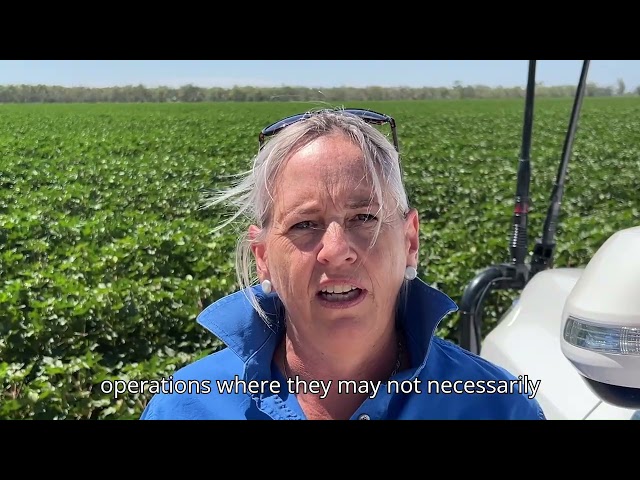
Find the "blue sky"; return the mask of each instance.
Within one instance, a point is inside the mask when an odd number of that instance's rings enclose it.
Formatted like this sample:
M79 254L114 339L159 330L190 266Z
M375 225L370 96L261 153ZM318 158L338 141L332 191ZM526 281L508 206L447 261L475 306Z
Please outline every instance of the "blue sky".
M425 86L451 86L457 81L471 85L481 84L491 86L526 86L528 60L0 60L0 85L17 84L37 84L96 87L141 84L151 87L162 85L173 87L189 84L205 87L219 86L228 88L235 85L328 87L345 86L361 87L373 85L418 87ZM617 86L617 78L623 78L628 91L640 86L640 60L591 60L588 80L603 86ZM578 81L583 60L538 60L537 65L537 81L549 85L575 85Z

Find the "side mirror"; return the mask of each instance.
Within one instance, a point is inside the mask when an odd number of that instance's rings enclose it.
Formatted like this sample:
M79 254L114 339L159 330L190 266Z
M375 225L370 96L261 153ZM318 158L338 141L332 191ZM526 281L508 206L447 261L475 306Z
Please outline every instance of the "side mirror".
M561 348L564 355L578 370L594 393L608 403L625 408L640 409L640 226L615 232L599 249L588 264L566 301L561 326Z

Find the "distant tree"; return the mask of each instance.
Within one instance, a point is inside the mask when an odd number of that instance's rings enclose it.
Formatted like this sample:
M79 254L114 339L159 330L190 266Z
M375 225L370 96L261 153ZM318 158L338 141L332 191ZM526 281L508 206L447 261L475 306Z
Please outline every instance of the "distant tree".
M412 88L404 86L394 87L371 86L362 88L344 86L325 89L287 86L269 87L235 86L227 89L219 87L204 88L190 84L175 88L164 86L148 88L141 84L100 88L51 86L47 85L0 85L0 103L57 103L80 102L90 103L97 102L214 102L225 101L248 102L275 101L300 101L335 104L344 104L380 100L416 100L473 98L477 99L502 98L524 98L525 92L524 87L490 87L482 85L465 85L457 79L451 87L426 87ZM588 83L586 96L640 95L640 85L628 93L624 82L620 77L616 86L599 86L592 82ZM536 85L536 94L540 97L574 97L576 90L576 85L547 86L539 81Z

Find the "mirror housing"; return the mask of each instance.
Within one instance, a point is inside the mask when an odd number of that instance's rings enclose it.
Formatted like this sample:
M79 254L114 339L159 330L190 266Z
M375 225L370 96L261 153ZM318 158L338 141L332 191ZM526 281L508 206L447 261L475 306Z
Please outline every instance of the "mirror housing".
M640 409L640 226L616 232L601 246L586 267L566 301L561 324L561 348L564 355L576 368L596 395L608 403L625 408Z

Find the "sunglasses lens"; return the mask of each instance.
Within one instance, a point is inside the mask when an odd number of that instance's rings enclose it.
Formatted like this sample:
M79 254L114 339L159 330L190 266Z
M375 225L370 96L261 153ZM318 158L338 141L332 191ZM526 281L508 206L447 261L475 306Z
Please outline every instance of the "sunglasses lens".
M365 110L356 109L354 110L346 110L346 112L360 117L364 120L371 123L382 124L388 122L389 118L387 116L380 114L376 112Z
M262 131L262 135L267 136L273 135L280 130L291 124L308 117L308 114L298 114L286 118L272 124L266 127Z
M397 141L395 135L395 123L391 117L373 111L362 109L345 109L344 112L360 117L365 121L372 124L382 125L390 122L394 135L394 144L397 150ZM314 113L303 113L290 116L274 123L264 128L259 135L259 142L261 146L267 137L277 134L281 130L289 125L310 117Z

